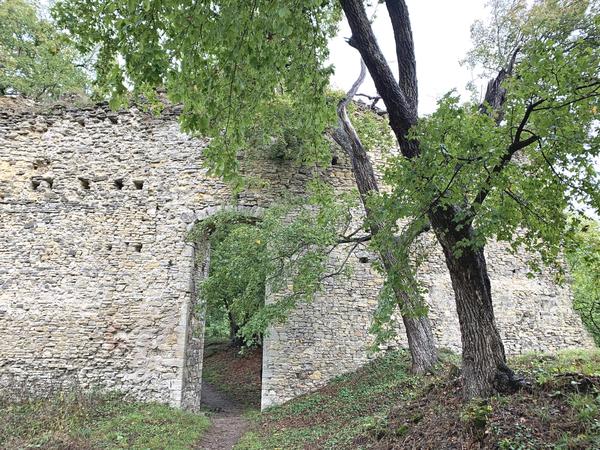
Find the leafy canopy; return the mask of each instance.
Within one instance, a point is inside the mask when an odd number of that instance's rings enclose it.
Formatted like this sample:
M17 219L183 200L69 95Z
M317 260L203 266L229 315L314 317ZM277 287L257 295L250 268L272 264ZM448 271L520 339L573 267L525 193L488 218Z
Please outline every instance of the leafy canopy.
M59 32L51 22L40 18L34 5L25 0L3 0L0 4L0 95L9 94L19 94L39 100L44 98L55 99L64 94L83 94L87 90L89 82L87 75L76 63L81 57L65 34Z
M267 256L266 243L262 238L262 230L253 224L248 217L229 214L221 214L201 226L203 234L210 232L208 239L210 247L210 267L208 277L201 283L199 295L203 298L202 307L206 309L206 332L208 336L219 334L227 336L237 333L239 327L244 327L250 317L259 311L263 306L265 298L265 282L267 278L264 261ZM260 335L256 334L249 339L260 341Z
M80 49L86 51L99 47L96 69L100 91L117 102L125 96L128 85L137 93L153 98L156 87L165 87L171 100L183 104L182 125L186 131L199 133L213 139L205 154L213 173L231 179L238 170L237 153L249 143L247 138L257 121L267 117L273 105L275 94L289 94L287 100L295 113L288 117L297 139L302 141L302 161L329 162L330 154L323 132L332 113L325 94L332 68L326 65L328 39L334 34L341 15L337 3L320 0L292 1L240 0L129 0L59 0L53 10L59 21L75 35Z
M436 112L422 119L411 132L421 145L421 157L410 160L400 157L394 159L386 172L386 181L396 189L385 201L385 209L396 211L397 217L425 223L427 210L433 205L457 206L457 221L475 224L476 234L465 239L455 251L460 252L463 245L481 246L491 237L511 242L516 251L522 244L529 250L538 251L546 263L555 263L565 242L572 237L578 225L566 213L577 209L577 204L600 208L600 177L594 167L600 152L598 131L600 100L600 17L597 13L597 2L548 0L536 2L529 10L524 1L497 1L494 19L488 28L476 27L476 47L470 59L492 70L507 62L505 48L511 58L516 54L512 75L504 82L506 99L502 111L485 115L485 109L474 103L461 104L453 92L440 99Z

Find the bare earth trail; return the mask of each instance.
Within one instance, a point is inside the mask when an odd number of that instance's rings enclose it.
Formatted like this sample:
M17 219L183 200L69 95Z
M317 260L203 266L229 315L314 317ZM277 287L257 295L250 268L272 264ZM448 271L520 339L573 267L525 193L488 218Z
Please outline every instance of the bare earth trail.
M218 391L211 383L203 382L202 387L201 400L201 406L210 411L211 426L205 434L196 448L199 450L231 450L247 429L249 425L248 421L243 416L244 411L242 406Z

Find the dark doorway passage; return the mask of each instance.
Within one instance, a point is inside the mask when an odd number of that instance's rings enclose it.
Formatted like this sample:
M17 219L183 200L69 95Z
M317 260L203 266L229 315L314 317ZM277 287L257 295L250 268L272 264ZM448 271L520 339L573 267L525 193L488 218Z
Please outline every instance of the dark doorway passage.
M233 345L228 341L207 342L204 349L202 399L202 405L210 408L209 399L204 397L205 385L223 394L232 402L238 404L245 409L260 409L261 393L262 347L243 348Z

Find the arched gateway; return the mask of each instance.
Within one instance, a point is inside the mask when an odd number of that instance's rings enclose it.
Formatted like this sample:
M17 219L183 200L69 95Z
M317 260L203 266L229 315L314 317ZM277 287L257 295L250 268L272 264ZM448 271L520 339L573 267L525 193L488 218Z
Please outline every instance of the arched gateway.
M194 246L184 239L192 225L232 203L248 214L258 214L284 191L301 193L312 172L285 162L268 160L244 165L244 170L268 181L262 189L240 193L234 200L225 184L208 176L202 166L202 150L207 142L180 134L173 114L152 117L133 109L115 114L102 105L86 108L56 108L43 112L6 107L6 100L0 113L0 389L15 395L30 393L43 395L53 389L101 387L120 390L140 399L155 400L195 410L199 404L203 339L202 320L197 314L195 284L206 269L206 261L197 261ZM381 280L363 258L353 258L354 276L329 280L322 294L311 303L300 305L286 324L272 329L263 346L262 407L276 404L324 384L329 378L359 367L371 357L367 350L370 342L368 330ZM511 257L498 246L491 246L488 255L499 325L510 353L593 345L570 305L569 290L555 286L547 276L528 280L523 262ZM422 276L429 291L433 322L440 345L458 350L460 338L450 284L440 254L432 256ZM338 190L350 189L353 185L350 167L343 160L324 173Z

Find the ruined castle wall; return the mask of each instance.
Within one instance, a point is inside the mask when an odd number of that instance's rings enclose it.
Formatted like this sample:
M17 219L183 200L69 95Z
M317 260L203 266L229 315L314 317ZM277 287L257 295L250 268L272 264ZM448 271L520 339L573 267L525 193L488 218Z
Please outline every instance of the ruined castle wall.
M59 109L42 113L0 111L0 390L42 393L67 386L118 388L139 399L155 400L193 409L199 405L203 338L202 317L198 315L197 283L205 276L211 261L195 256L208 252L185 241L186 234L193 224L234 203L239 210L255 216L287 190L301 194L312 171L281 162L264 161L257 165L245 164L245 171L265 178L266 187L241 193L234 200L224 183L208 176L202 165L202 150L207 142L180 134L174 116L153 117L135 110L112 113L104 105L85 109ZM370 358L368 329L382 279L354 254L350 260L355 269L352 278L328 278L326 288L312 303L300 305L285 325L274 326L265 342L263 354L263 406L276 404L324 384L329 378L357 368ZM570 306L569 290L557 287L547 278L527 279L523 265L496 245L488 253L498 319L510 353L593 345ZM458 350L460 340L450 284L441 255L434 251L421 276L428 289L436 335L442 345ZM343 158L325 174L337 189L346 190L353 186L352 174ZM333 266L346 256L341 248L334 256Z
M167 114L157 118L133 109L114 114L104 106L81 109L56 109L40 113L6 110L0 113L0 389L16 394L43 393L67 387L119 389L135 397L195 408L199 403L203 338L202 317L198 317L196 285L207 272L208 265L196 260L194 247L184 239L192 225L234 202L238 210L257 215L261 206L267 206L284 191L301 192L311 173L287 163L268 161L260 164L260 175L266 183L265 189L245 191L233 199L227 185L207 175L202 165L202 150L207 142L181 134L174 116ZM347 170L330 170L332 184L341 185L351 182ZM246 164L249 175L256 168Z
M377 303L377 297L382 281L381 277L371 266L354 257L350 260L354 268L351 280L340 277L327 280L327 288L311 304L300 304L284 326L271 327L271 337L265 343L263 358L263 387L262 406L266 407L278 404L323 385L327 380L360 367L376 355L368 349L374 339L369 333L370 322ZM540 275L532 279L527 277L526 256L511 256L503 245L492 244L487 247L486 256L490 272L496 320L508 354L513 355L531 351L549 352L574 348L594 348L593 340L584 328L580 318L571 307L572 299L568 286L557 286L550 275ZM460 352L460 332L451 283L441 251L431 244L427 261L419 271L419 278L427 292L425 297L430 309L430 316L438 346ZM401 319L397 327L397 336L387 347L405 347L407 343ZM334 254L338 265L346 255L341 249Z
M228 193L222 183L208 177L199 166L203 143L183 136L174 121L150 119L134 111L115 115L102 108L85 111L57 111L53 114L3 116L0 137L0 278L0 384L7 389L46 390L66 385L95 386L124 390L136 397L181 404L185 347L194 348L194 341L186 342L186 330L192 310L192 249L185 241L186 224L192 220L188 206L195 201L207 206L222 202Z

